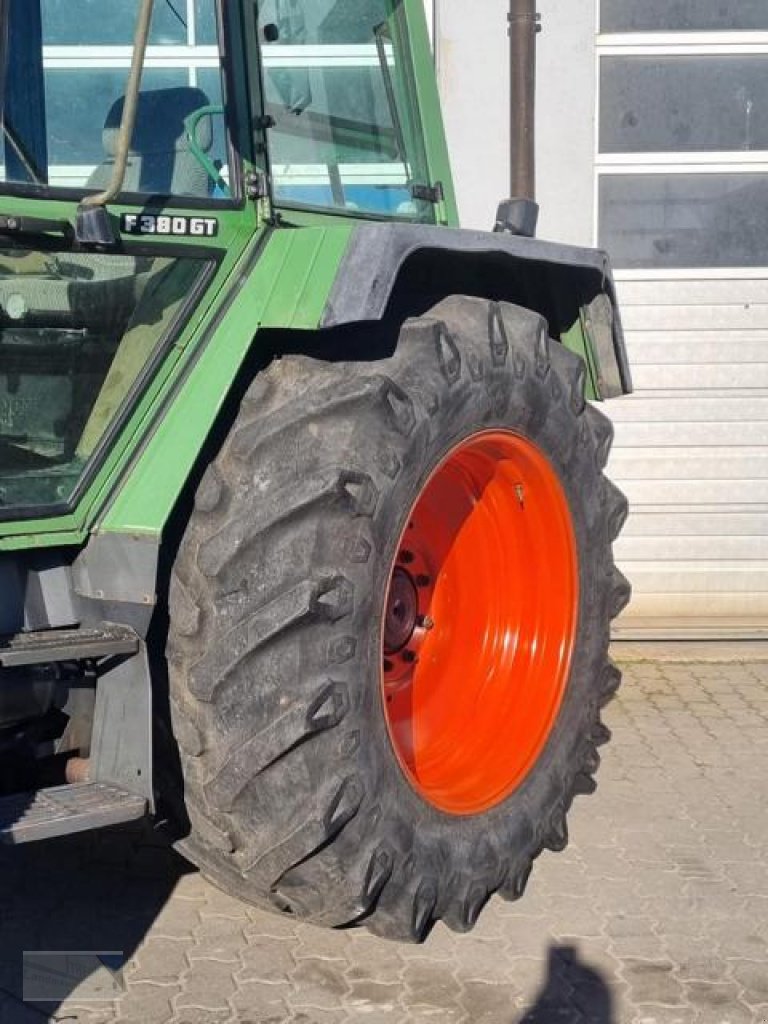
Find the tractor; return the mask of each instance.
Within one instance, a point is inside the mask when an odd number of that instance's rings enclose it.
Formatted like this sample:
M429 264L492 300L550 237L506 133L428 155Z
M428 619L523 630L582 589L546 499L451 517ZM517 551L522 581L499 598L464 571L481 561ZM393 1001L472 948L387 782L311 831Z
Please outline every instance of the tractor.
M609 657L610 624L630 595L611 553L628 505L605 475L613 428L594 403L630 392L631 381L607 255L538 240L530 186L501 204L494 231L460 230L423 0L1 0L0 20L0 842L18 844L149 819L214 884L252 904L328 927L363 926L388 939L421 942L436 922L467 932L491 897L520 898L537 854L567 844L566 817L575 794L592 792L606 730L599 715L621 680ZM518 82L529 80L531 20L510 19ZM530 89L521 88L513 115L530 147Z

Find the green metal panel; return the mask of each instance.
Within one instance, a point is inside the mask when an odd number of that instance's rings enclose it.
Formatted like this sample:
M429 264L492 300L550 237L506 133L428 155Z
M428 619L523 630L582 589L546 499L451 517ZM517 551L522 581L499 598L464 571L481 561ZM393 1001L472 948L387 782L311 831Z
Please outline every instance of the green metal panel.
M341 261L354 228L354 223L337 223L332 226L312 226L297 230L275 232L270 239L268 253L281 255L282 263L275 278L259 324L264 327L284 327L296 329L312 329L318 326L326 302L335 281Z
M568 331L562 334L560 339L564 347L578 355L582 358L587 369L586 390L587 399L601 401L599 385L599 373L596 363L593 347L584 320L583 313Z
M448 226L459 226L458 210L434 65L423 0L404 0L404 7L407 15L414 66L414 74L418 103L424 128L428 163L431 182L442 182L444 193L440 222Z
M282 326L303 329L317 326L352 230L351 225L334 228L309 228L299 231L273 232L247 280L234 294L234 298L209 343L203 348L196 365L132 469L130 477L100 523L99 530L159 535L183 486L259 327Z

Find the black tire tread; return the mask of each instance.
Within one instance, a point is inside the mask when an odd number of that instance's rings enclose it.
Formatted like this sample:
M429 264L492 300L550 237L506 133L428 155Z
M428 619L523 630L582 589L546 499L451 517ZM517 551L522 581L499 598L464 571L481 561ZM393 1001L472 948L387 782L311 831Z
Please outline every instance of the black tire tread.
M276 361L253 382L223 450L205 474L174 570L170 598L171 628L168 649L174 729L180 745L191 830L181 850L220 886L262 906L335 927L362 921L376 934L419 942L438 918L457 931L468 931L493 893L519 899L537 853L567 844L566 814L575 794L593 790L601 738L600 709L616 691L620 677L607 658L608 624L628 600L628 583L613 565L610 547L626 516L626 500L603 475L613 435L610 421L584 400L585 375L582 361L548 338L545 321L527 310L457 296L403 326L397 352L382 363L332 366L300 355ZM593 679L587 725L564 756L570 771L552 773L538 797L550 810L543 817L521 796L512 823L497 817L488 834L447 844L438 822L420 828L382 803L369 778L355 768L366 740L360 729L365 698L354 684L367 658L355 624L370 611L361 582L381 552L375 521L383 496L408 470L408 452L419 451L444 401L462 409L483 388L489 420L506 416L510 378L520 383L527 429L555 437L547 416L572 425L562 444L565 464L592 465L597 496L586 513L603 582L588 612L601 626L587 670ZM296 473L296 465L321 434L328 448L311 473Z

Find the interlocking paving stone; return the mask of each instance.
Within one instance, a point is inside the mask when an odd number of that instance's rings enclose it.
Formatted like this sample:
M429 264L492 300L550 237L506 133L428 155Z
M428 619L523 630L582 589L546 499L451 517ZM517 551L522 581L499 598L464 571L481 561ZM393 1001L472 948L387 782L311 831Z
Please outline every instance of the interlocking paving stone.
M768 1024L768 672L768 663L693 664L643 662L627 666L624 688L605 714L615 741L603 750L597 795L576 801L570 817L571 844L565 854L540 857L523 901L512 904L493 899L473 933L459 937L440 924L421 947L386 943L361 930L329 933L249 907L218 891L150 836L128 828L0 852L0 1024L39 1024L47 1019L76 1024L583 1024ZM127 958L125 995L115 1004L24 1005L20 1000L22 949L123 949Z
M176 1018L176 1011L173 1004L174 998L179 995L181 990L179 986L154 984L150 982L141 982L136 978L132 978L130 1001L126 1000L121 1010L121 1024L142 1024L146 1021L151 1021L155 1024L171 1024Z

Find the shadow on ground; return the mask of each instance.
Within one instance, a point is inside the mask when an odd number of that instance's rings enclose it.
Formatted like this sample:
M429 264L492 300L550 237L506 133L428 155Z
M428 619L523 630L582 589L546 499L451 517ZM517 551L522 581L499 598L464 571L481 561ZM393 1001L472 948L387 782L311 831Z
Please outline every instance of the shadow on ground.
M32 1024L55 1014L61 1001L27 1005L23 1001L23 955L25 951L73 951L120 954L128 961L168 900L181 875L191 869L144 825L134 825L22 846L0 848L0 1024ZM56 976L55 983L69 996L76 985L77 967L74 963ZM117 966L115 958L106 958L109 966Z
M580 962L577 951L570 946L554 946L549 949L546 979L535 1003L520 1020L519 1024L606 1024L615 1024L613 1001L608 987L598 971Z

